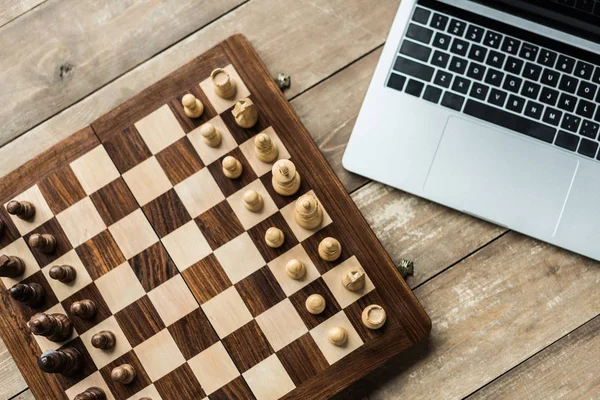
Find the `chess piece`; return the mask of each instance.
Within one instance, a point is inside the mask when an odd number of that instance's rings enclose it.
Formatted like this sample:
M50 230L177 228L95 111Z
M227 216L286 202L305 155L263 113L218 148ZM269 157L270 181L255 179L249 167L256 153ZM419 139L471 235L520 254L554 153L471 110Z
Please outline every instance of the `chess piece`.
M253 102L248 98L240 99L235 105L232 111L232 113L238 126L245 128L252 128L256 124L258 117L257 109Z
M200 129L200 133L204 141L208 146L213 147L217 147L221 144L222 138L222 134L213 124L209 123L204 123L206 124L201 125L199 129Z
M90 387L83 392L75 396L74 400L106 400L107 398L105 393L104 390L98 387Z
M70 320L66 315L58 313L51 314L39 313L31 317L27 325L33 334L46 337L50 341L59 343L65 341L71 337L73 330L73 326Z
M200 117L203 113L204 109L203 103L192 94L185 94L182 99L182 105L184 108L184 112L188 117L192 118L196 118Z
M318 251L319 255L323 260L328 261L335 261L340 257L341 253L341 246L340 242L336 239L331 237L327 237L321 241L318 247Z
M214 92L220 97L227 99L234 97L237 91L237 87L235 81L233 81L227 71L221 68L216 68L218 69L213 70L210 75L213 85Z
M342 277L342 285L348 290L354 292L362 290L365 286L366 276L364 271L361 267L357 266L358 267L353 267L346 270Z
M43 372L49 373L67 375L65 376L74 375L80 371L80 368L83 361L83 357L79 350L72 348L66 348L62 350L49 350L44 352L38 360L38 365Z
M285 238L284 232L275 227L270 227L265 234L265 240L267 245L272 248L277 248L282 246L284 242Z
M5 206L9 214L15 215L19 218L25 220L29 220L33 218L35 214L35 208L33 204L27 201L22 201L12 200Z
M96 348L105 350L110 349L114 347L116 343L116 339L115 334L110 331L104 330L97 333L92 336L91 341L92 346Z
M268 134L260 133L255 137L254 142L254 150L256 155L259 160L268 163L275 161L279 155L279 151L277 145L271 138Z
M311 294L306 300L305 305L308 312L315 315L319 314L323 312L326 306L326 302L323 296L316 294Z
M303 278L306 274L306 268L305 264L301 261L297 259L292 259L286 263L286 272L289 277L295 280L299 280Z
M243 195L244 206L248 210L252 212L259 212L263 208L264 204L263 198L259 193L254 190L247 190Z
M51 253L55 251L56 245L56 240L54 236L50 234L42 234L34 233L28 238L28 243L31 248L38 249L45 253Z
M323 218L323 212L319 203L315 197L309 194L305 194L296 200L294 218L297 224L302 228L310 230L315 229L321 225Z
M70 312L74 315L81 318L86 320L90 320L94 318L97 312L97 307L93 301L88 299L77 301L73 302L70 307Z
M23 275L25 270L25 264L23 260L18 257L14 256L9 256L2 254L4 255L0 255L0 277L4 277L15 278L19 277Z
M10 288L9 293L11 297L15 300L31 307L34 307L38 305L43 301L45 294L43 287L39 284L34 282L35 283L25 284L21 283L14 286Z
M132 365L128 364L123 364L116 367L111 371L111 379L116 382L123 384L128 384L134 381L136 377L136 370Z
M372 329L377 329L384 325L386 321L386 314L385 310L381 306L374 304L368 306L363 310L361 318L363 323L367 328Z
M241 162L232 156L226 156L222 162L222 166L223 172L226 177L230 179L235 179L239 177L242 173L243 169Z
M57 280L63 283L69 283L75 280L77 273L75 269L71 266L65 265L60 265L62 266L57 265L52 267L49 272L49 275L52 279Z
M342 346L346 343L348 339L348 335L346 329L340 326L334 326L328 330L328 338L330 342L336 346Z
M287 159L283 159L278 161L273 165L272 172L272 184L275 191L279 194L285 196L293 196L298 190L301 183L301 179L293 162Z

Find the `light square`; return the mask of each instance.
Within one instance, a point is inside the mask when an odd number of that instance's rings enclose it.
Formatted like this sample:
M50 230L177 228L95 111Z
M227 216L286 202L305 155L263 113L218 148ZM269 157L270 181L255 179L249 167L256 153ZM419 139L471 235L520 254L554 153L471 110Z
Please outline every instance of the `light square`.
M232 286L206 302L201 306L216 332L221 339L233 332L252 320L252 316L236 289Z
M80 259L75 250L71 250L46 267L41 270L43 272L58 300L61 302L92 282L92 279ZM64 283L51 278L49 274L51 268L56 265L67 265L74 268L76 272L76 277L74 281L68 283Z
M277 212L278 208L272 199L261 181L257 179L238 191L231 195L227 200L236 215L240 221L245 230L248 230L254 226ZM245 208L243 199L244 193L249 190L254 190L262 196L264 205L262 209L258 212L251 212Z
M181 138L185 136L185 133L170 109L168 105L164 105L158 109L134 124L140 135L152 153L156 154Z
M235 96L229 99L224 99L220 97L214 92L212 80L210 76L199 84L199 85L216 111L219 114L231 107L240 99L250 96L250 93L246 86L233 66L230 64L222 68L229 74L231 80L233 80L236 84L237 90Z
M193 295L180 275L179 274L149 292L148 296L166 326L170 325L199 307Z
M112 316L96 325L92 328L80 335L81 339L98 369L102 368L124 354L131 350L131 346L114 316ZM115 336L116 339L114 348L109 349L98 349L92 346L91 341L93 335L105 330L112 332Z
M141 209L137 210L110 226L109 230L126 259L129 259L152 245L159 240L156 234Z
M74 400L76 396L91 387L98 387L104 390L107 400L115 400L113 395L108 386L104 380L100 372L96 370L96 372L87 377L74 385L65 391L66 394L69 400Z
M281 208L281 213L295 235L297 239L301 242L305 240L324 227L332 223L332 221L326 209L320 201L316 195L313 190L310 191L305 194L310 194L314 196L319 202L323 210L323 220L320 226L312 230L308 230L301 227L296 223L294 218L295 208L295 202L292 202L286 206L282 210Z
M363 342L348 318L342 310L310 331L310 334L330 365L338 361L356 349L363 345ZM348 337L347 343L343 346L337 346L332 344L328 338L328 330L336 326L340 326L346 329Z
M112 313L114 314L145 295L145 291L128 262L125 262L107 273L96 280L95 283Z
M240 145L240 149L248 161L254 171L259 177L272 170L272 167L275 161L282 159L289 159L290 155L273 128L270 126L261 132L269 136L278 149L278 155L277 159L270 163L267 163L259 160L256 154L254 142L255 136Z
M135 354L137 355L149 378L154 382L161 378L185 363L185 359L168 330L163 328L163 330L134 348Z
M32 336L37 343L42 353L48 350L55 350L59 348L64 344L77 337L77 333L75 329L73 329L73 332L69 339L65 340L66 341L56 343L49 340L45 337L40 335L36 335L32 334ZM49 309L44 311L44 313L49 314L60 314L67 315L65 310L61 303L59 303Z
M309 331L292 304L290 300L286 298L276 305L256 317L256 321L272 346L274 351L278 351Z
M153 400L162 400L162 398L154 385L153 384L149 386L148 386L127 399L128 400L139 400L145 398L149 398Z
M154 156L147 159L123 174L123 178L134 196L140 205L143 206L169 190L172 186L166 174Z
M219 203L225 199L224 195L207 168L204 168L173 187L192 218L195 218Z
M212 251L208 243L197 225L193 220L184 225L163 238L162 241L164 245L179 271L183 271L200 260L209 255Z
M261 268L266 264L262 256L252 241L248 233L245 232L214 251L214 254L233 284L234 284Z
M81 184L86 194L89 195L95 192L120 176L119 172L106 151L102 145L99 145L70 164L71 168Z
M73 247L77 247L106 229L106 226L90 198L86 197L56 216L56 218L62 227Z
M35 214L32 220L23 220L16 216L9 214L10 217L21 235L25 235L49 220L54 216L48 204L42 194L37 184L30 188L10 200L28 201L35 206ZM8 202L4 204L5 208Z
M294 247L274 260L269 263L268 266L286 295L289 296L296 292L318 278L320 274L316 267L303 247L301 243ZM306 274L302 279L296 280L289 277L286 271L286 264L293 259L297 259L303 262L306 268Z
M351 291L346 289L342 284L342 277L347 270L351 268L363 268L355 255L340 264L323 275L323 279L339 304L342 308L346 308L357 300L371 291L375 288L369 276L365 273L365 286L360 291Z
M275 353L269 357L245 372L243 376L257 400L276 400L293 390L296 387Z
M4 284L6 288L9 288L30 276L40 270L40 266L23 238L21 237L16 240L1 250L0 254L12 255L21 258L25 265L25 270L23 275L15 278L3 277L0 278Z
M240 375L235 365L220 341L208 348L188 361L190 367L207 395L211 394L233 380Z
M228 129L221 117L218 115L207 122L214 125L214 127L222 133L222 140L218 147L209 147L204 141L203 137L200 133L200 126L187 135L190 141L205 165L209 165L232 150L237 147L237 143Z

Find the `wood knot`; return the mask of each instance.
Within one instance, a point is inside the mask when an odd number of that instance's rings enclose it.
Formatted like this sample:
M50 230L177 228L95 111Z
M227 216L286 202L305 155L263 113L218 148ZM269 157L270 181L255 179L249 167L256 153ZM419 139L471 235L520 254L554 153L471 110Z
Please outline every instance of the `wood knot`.
M61 80L64 80L70 73L75 67L74 65L68 62L66 62L59 67L59 76Z

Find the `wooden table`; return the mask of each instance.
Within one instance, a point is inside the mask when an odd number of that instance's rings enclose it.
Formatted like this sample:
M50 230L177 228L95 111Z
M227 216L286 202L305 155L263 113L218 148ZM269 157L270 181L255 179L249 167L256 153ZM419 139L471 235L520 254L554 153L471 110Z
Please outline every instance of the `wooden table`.
M407 280L433 320L431 338L421 346L396 358L346 391L340 398L402 399L465 398L600 398L600 290L600 269L598 263L346 172L341 165L342 154L399 2L395 0L377 0L375 8L368 0L222 0L216 1L0 0L0 122L0 175L4 175L235 32L245 32L274 76L280 70L292 75L292 87L285 94L396 263L405 258L415 260L415 275ZM0 342L0 399L33 399L4 345Z

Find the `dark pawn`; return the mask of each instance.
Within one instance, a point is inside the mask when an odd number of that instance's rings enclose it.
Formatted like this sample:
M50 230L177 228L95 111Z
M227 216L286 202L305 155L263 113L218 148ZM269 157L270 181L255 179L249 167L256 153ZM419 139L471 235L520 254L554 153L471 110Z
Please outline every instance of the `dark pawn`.
M116 337L112 332L104 330L97 333L92 336L91 341L92 346L99 349L110 349L114 347L116 342Z
M76 348L67 348L63 350L49 350L43 353L38 360L38 365L43 372L59 374L70 376L77 374L79 372L83 359L81 354Z
M90 320L94 318L96 314L97 310L95 303L91 300L85 299L86 300L77 301L71 304L70 308L70 312L75 315L83 319Z
M20 276L24 274L25 268L25 264L23 260L18 257L14 256L0 255L0 277L8 277L15 278Z
M33 307L40 304L44 299L45 292L43 288L40 284L36 283L32 283L30 284L18 284L12 287L9 291L10 296L15 300L22 303L27 305Z
M75 400L106 400L106 395L103 389L102 389L98 387L90 387L83 392L77 395L74 399Z
M19 202L19 201L14 200L9 202L6 206L7 212L20 218L26 220L32 219L35 214L35 208L32 203L27 201L23 201Z
M134 381L136 377L136 370L132 365L128 364L123 364L116 367L111 371L111 379L116 382L123 384L128 384Z
M34 233L28 238L28 243L31 248L38 249L45 253L51 253L55 251L56 245L56 240L54 236L50 234L42 234Z
M52 279L57 280L63 283L69 283L75 280L77 274L75 269L71 266L65 265L60 266L54 266L49 270L49 275Z
M28 323L28 325L32 333L36 335L47 337L47 339L53 342L63 342L70 338L73 331L73 325L66 315L57 313L53 314L38 313L33 316Z

